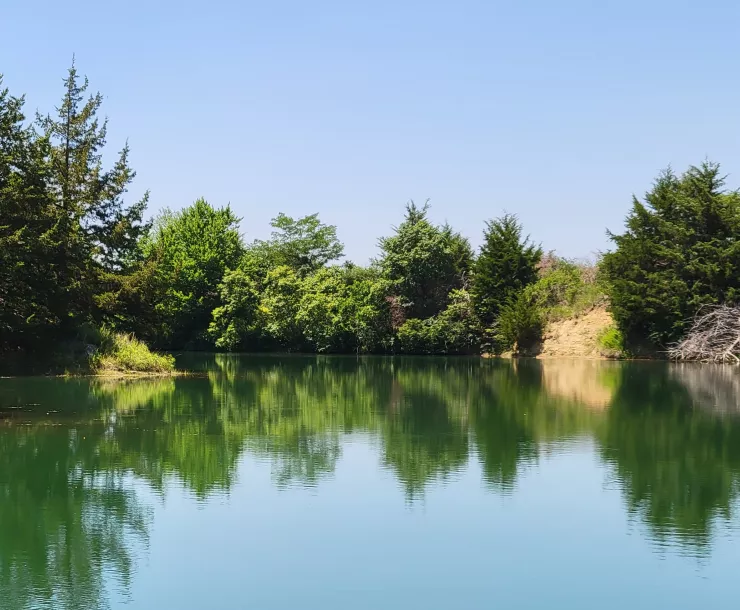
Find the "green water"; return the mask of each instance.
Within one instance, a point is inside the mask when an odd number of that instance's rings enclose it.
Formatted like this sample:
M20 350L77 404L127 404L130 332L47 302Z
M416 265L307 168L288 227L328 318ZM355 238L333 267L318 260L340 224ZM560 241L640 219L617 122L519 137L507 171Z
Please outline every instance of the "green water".
M733 607L738 596L740 463L740 371L732 368L576 361L503 362L474 359L372 359L185 355L178 366L201 372L195 377L117 382L90 379L0 378L0 608L255 609L609 609Z

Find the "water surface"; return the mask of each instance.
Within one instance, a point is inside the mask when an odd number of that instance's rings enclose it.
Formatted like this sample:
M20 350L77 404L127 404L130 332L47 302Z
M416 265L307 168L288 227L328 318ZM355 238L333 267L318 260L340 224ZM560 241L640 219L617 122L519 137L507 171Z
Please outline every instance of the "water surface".
M740 542L738 503L740 492L740 373L735 368L565 360L515 362L458 359L267 357L184 355L178 365L201 373L194 377L122 381L34 378L0 379L0 608L5 609L334 609L484 608L591 609L730 607L736 603Z

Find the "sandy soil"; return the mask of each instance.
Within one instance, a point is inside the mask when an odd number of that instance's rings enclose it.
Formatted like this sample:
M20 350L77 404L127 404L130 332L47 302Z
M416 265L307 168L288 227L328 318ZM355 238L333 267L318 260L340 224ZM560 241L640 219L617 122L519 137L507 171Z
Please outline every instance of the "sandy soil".
M570 318L548 324L538 356L542 358L557 357L602 358L597 342L597 338L600 332L612 325L613 321L611 314L603 307L598 307L576 318Z

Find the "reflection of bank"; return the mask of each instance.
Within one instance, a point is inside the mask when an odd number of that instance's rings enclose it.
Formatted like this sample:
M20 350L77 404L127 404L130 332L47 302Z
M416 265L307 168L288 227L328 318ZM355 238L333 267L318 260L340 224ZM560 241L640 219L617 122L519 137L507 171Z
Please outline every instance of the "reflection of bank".
M589 408L600 410L606 409L612 401L619 374L619 364L614 362L578 359L550 359L541 361L543 384L546 391L549 395L558 397L581 404Z
M647 525L651 540L678 537L692 548L709 548L718 515L732 516L740 488L740 418L718 416L707 408L695 408L691 392L702 396L702 405L715 404L704 393L734 368L673 367L663 362L614 362L571 359L517 360L378 358L246 358L218 354L206 356L210 363L204 376L122 381L53 379L25 387L20 379L0 388L2 404L54 403L56 412L46 409L28 426L0 425L0 585L42 589L66 581L52 560L32 583L12 582L5 567L19 561L19 548L31 547L34 524L44 522L44 549L52 548L69 518L74 535L62 544L79 545L74 561L88 562L89 545L110 546L109 558L127 574L132 539L123 537L140 510L119 476L127 472L160 491L173 479L198 500L229 490L236 483L240 458L245 451L271 466L274 485L316 487L336 470L346 441L370 443L382 467L392 474L409 501L423 496L428 486L464 471L472 460L480 464L484 484L494 493L516 493L520 475L546 452L592 451L593 443L570 442L595 438L597 450L624 496L627 510ZM95 562L89 574L76 571L67 579L92 600L102 584ZM20 592L9 598L20 602L0 609L24 607ZM101 513L101 506L119 506L110 514ZM70 552L59 546L55 558ZM692 378L710 372L709 380Z
M710 411L717 414L740 414L740 370L736 365L720 364L678 363L671 365L670 369L672 377L684 386L691 397L695 407Z

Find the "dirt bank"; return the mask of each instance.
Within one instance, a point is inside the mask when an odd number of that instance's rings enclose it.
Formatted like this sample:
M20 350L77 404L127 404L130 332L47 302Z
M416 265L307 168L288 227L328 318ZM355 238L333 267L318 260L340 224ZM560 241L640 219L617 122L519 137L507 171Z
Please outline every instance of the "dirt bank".
M537 357L547 358L554 357L602 358L603 356L599 348L597 338L606 329L613 325L613 318L604 306L599 306L579 316L549 323L545 330L542 343L538 348Z
M551 358L542 362L542 377L544 386L550 396L558 396L582 405L594 410L604 410L611 404L614 392L614 383L609 383L611 374L619 369L614 369L614 363L580 358Z

